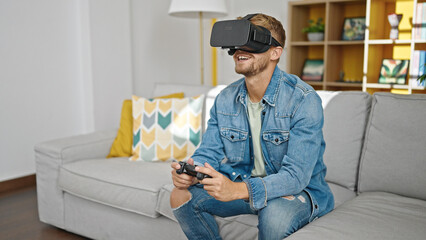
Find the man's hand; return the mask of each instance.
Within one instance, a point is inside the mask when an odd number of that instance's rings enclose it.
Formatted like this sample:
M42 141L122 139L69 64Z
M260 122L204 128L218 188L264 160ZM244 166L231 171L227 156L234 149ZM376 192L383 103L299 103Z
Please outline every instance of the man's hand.
M171 171L173 183L176 188L181 190L186 189L192 185L198 182L198 181L196 178L186 174L178 174L177 175L176 170L181 168L180 164L176 162L172 162L171 166L173 170ZM193 159L191 158L189 159L188 159L187 163L193 165L194 163Z
M212 166L205 162L205 167L197 166L195 170L202 173L207 174L213 178L205 178L199 182L204 185L204 189L212 196L217 200L226 202L238 199L248 199L249 196L247 187L244 182L234 182L225 176L215 170Z

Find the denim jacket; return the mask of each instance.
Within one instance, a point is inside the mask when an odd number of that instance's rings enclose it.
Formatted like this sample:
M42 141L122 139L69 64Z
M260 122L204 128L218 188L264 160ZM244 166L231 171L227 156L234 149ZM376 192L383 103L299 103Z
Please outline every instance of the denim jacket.
M265 169L268 176L254 178L250 177L254 164L254 157L247 111L248 95L244 78L229 85L216 97L215 102L210 111L210 117L207 130L203 136L202 143L192 156L196 164L202 165L206 162L233 181L244 181L248 187L250 206L255 210L260 210L267 205L268 200L299 193L303 190L307 192L311 199L313 209L310 221L327 213L334 208L334 199L329 187L325 180L326 170L323 160L323 155L325 147L322 130L323 124L323 111L320 99L314 89L294 75L288 74L276 67L270 82L261 101L263 109L261 117L262 122L261 137L261 146L265 162Z

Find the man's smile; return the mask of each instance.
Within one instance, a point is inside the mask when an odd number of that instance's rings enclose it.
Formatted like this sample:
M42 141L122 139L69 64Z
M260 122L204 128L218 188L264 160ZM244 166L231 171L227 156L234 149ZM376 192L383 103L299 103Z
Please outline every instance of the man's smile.
M236 53L234 57L234 59L236 62L237 63L242 63L251 59L252 57L249 55L245 53L241 52L240 53Z

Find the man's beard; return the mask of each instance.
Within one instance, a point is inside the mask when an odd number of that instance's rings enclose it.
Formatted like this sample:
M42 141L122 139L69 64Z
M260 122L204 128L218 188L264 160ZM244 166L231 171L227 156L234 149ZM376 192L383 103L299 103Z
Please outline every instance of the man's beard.
M252 62L249 66L239 67L236 64L235 69L236 73L244 75L245 77L249 77L257 75L259 73L263 72L267 67L268 61L265 59L260 59L256 62Z

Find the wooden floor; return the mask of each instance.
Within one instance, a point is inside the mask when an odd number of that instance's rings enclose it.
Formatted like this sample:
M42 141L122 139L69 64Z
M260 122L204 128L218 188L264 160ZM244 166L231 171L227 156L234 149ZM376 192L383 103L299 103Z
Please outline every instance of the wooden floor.
M38 217L36 187L30 187L14 191L10 191L0 194L0 240L59 240L57 239L66 240L81 240L86 238L76 235L43 223L39 221Z

